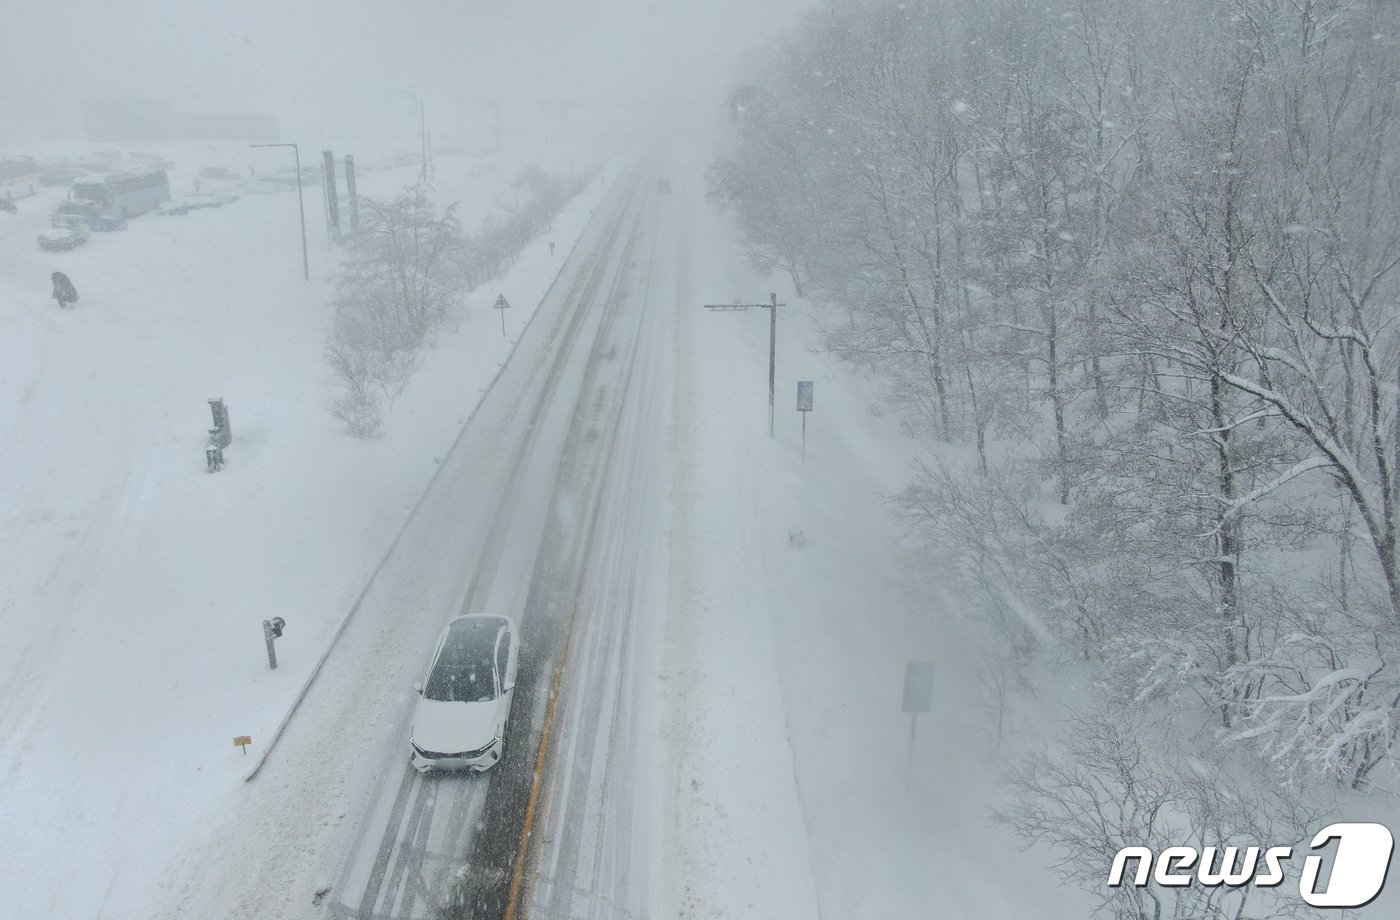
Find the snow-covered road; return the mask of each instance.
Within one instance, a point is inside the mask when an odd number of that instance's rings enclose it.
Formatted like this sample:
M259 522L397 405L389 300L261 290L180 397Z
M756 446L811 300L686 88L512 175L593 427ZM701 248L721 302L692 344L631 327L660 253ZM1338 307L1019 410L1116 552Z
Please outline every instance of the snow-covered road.
M551 599L569 576L553 560L557 536L575 556L583 544L569 515L589 499L560 458L578 457L585 487L600 465L587 456L592 439L573 422L588 407L579 389L590 368L609 361L601 340L627 249L617 239L636 230L636 180L617 183L511 357L440 467L440 471L265 767L251 783L238 819L224 826L187 857L170 915L291 916L311 910L314 893L330 885L329 902L339 910L397 916L420 916L445 903L469 849L480 810L511 792L509 778L528 774L532 735L543 699L535 684L547 677L563 611ZM407 765L407 727L414 698L411 689L442 626L459 611L508 611L523 623L522 668L505 762L483 777L419 777ZM492 837L511 832L491 819ZM276 885L248 885L257 878L277 878ZM525 760L523 775L512 765Z
M797 299L779 321L777 438L767 436L767 315L704 312L701 303L764 299L773 281L751 270L732 224L704 199L715 130L702 119L657 152L597 184L559 227L573 254L548 259L541 241L503 287L544 296L501 369L447 361L495 335L497 316L477 305L394 414L414 436L365 446L385 480L335 469L288 474L258 452L315 416L289 412L244 435L227 478L191 473L153 446L156 430L125 439L113 495L81 498L104 516L90 547L117 556L88 562L120 589L112 630L146 597L170 621L182 598L165 596L150 542L153 527L181 592L191 590L186 564L219 568L219 554L174 543L175 522L120 531L122 514L169 515L170 489L211 500L241 487L249 506L219 511L227 527L274 506L280 514L230 534L238 559L255 563L232 616L264 599L290 614L285 667L266 676L255 647L171 669L167 649L224 649L235 633L221 608L139 660L152 677L178 674L184 694L114 682L113 700L146 700L151 708L90 732L101 739L124 727L154 747L145 757L123 756L111 793L81 784L82 762L40 771L26 751L51 751L54 712L71 717L85 697L56 682L15 680L44 696L0 711L20 727L8 733L0 806L11 816L55 815L52 826L30 835L46 855L76 845L96 854L103 886L81 885L69 896L47 883L23 892L23 915L189 918L436 917L632 918L713 916L736 920L919 916L928 905L951 904L961 917L1064 915L1035 857L1015 856L1015 839L988 827L984 807L995 791L973 687L979 664L953 598L896 560L897 537L881 496L900 487L908 460L897 424L870 415L870 384L813 348L817 326ZM525 639L504 761L482 776L419 776L407 764L413 690L443 625L459 612L503 611L519 619ZM319 652L298 624L328 640L350 602L354 612L272 751L258 728L254 756L268 755L250 782L237 781L254 761L224 748L241 712L273 727ZM908 660L935 661L940 695L904 779L906 719L898 711L898 681ZM789 396L795 379L817 379L819 407L803 464ZM112 676L102 648L69 628L66 660L88 663L87 684ZM157 833L121 832L160 849L92 843L94 835L148 810ZM160 392L167 363L129 369L143 394ZM184 753L161 727L197 724L210 722ZM298 471L312 446L343 444L322 431L289 456ZM27 369L40 401L53 395L41 368ZM44 334L45 315L28 330L42 365ZM3 866L35 867L35 856L12 850ZM1012 869L1033 883L1012 890L997 880ZM301 347L317 336L320 320L302 318ZM14 415L25 438L42 434L27 417ZM216 291L218 316L230 315L230 292ZM112 367L135 359L86 350ZM6 508L10 520L29 521L34 510ZM80 877L74 860L50 876ZM157 477L161 502L140 491ZM80 614L104 609L90 597Z

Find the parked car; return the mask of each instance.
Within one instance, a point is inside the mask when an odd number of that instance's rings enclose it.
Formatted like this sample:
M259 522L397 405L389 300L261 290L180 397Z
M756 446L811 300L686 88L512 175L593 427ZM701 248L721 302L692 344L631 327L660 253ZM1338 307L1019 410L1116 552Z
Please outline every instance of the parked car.
M162 203L155 209L162 215L183 215L193 210L222 207L224 201L213 195L186 195Z
M295 187L298 183L297 171L296 167L287 167L263 177L266 181L277 184ZM316 167L304 166L301 170L301 183L305 186L313 186L320 181L320 172Z
M56 228L62 226L64 219L70 216L75 216L83 220L91 230L102 232L121 230L126 228L128 222L120 216L101 213L96 202L83 199L70 199L59 203L51 217L52 226Z
M207 167L200 170L198 175L202 178L219 181L241 182L242 178L238 173L231 169L224 167Z
M39 234L38 241L40 247L49 250L69 250L87 241L90 232L87 223L80 217L69 215L63 218L61 224Z
M12 199L7 196L0 196L0 211L4 211L12 213L17 213L18 209Z
M410 737L412 765L421 772L436 770L486 770L499 761L503 751L505 731L517 673L519 638L516 623L508 617L491 614L472 614L454 618L445 629L435 649L425 680L414 687L421 697L416 706Z

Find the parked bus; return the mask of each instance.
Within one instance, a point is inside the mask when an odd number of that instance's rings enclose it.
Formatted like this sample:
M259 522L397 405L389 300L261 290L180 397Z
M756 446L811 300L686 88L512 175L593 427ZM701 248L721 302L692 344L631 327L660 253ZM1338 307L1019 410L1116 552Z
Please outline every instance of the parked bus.
M76 200L92 201L104 215L124 220L152 210L172 198L168 178L164 169L139 172L118 174L98 178L81 179L74 182L70 189L69 197Z
M0 196L11 199L23 197L34 194L41 185L37 168L34 159L30 157L0 159Z

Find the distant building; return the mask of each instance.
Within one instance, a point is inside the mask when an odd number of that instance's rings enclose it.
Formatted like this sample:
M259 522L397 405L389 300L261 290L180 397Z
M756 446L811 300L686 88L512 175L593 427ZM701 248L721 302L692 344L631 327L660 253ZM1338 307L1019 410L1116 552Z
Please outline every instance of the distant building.
M94 142L135 142L201 140L219 140L273 142L280 140L277 116L270 113L198 113L176 112L169 100L132 97L83 98L81 105L83 123L88 140Z

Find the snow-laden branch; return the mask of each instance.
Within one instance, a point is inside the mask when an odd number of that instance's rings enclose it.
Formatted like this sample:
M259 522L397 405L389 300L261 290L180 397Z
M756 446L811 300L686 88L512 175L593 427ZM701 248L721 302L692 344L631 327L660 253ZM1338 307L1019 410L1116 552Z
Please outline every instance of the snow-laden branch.
M1279 488L1290 481L1313 470L1331 468L1332 464L1328 458L1314 455L1300 461L1267 482L1259 486L1232 502L1221 516L1221 525L1233 519L1242 512L1245 507Z

